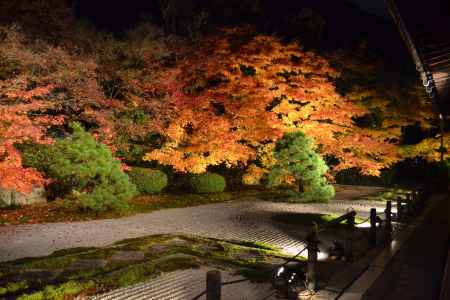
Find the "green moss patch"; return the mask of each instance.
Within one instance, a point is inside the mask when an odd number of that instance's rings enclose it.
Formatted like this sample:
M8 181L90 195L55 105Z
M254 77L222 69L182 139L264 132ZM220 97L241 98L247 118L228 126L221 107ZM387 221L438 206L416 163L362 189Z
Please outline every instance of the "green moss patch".
M9 293L14 293L18 291L23 290L28 288L28 284L27 281L22 281L20 282L12 282L8 283L5 287L0 287L0 296Z
M67 268L72 265L75 261L76 259L75 257L67 256L63 256L61 257L52 257L41 259L33 259L20 265L21 268L28 269L53 270L57 270Z
M335 219L341 216L338 215L330 214L324 214L302 213L283 213L285 214L280 214L272 217L273 220L282 223L302 226L309 227L314 224L321 225L329 224L330 228L336 228L345 227L345 220L339 223L330 223ZM362 219L356 218L355 221L358 222L362 222Z
M91 247L75 247L77 248L66 249L54 251L51 255L52 256L56 257L60 256L64 256L74 254L78 254L85 253L97 250L97 248Z
M192 236L170 235L156 235L145 237L125 240L104 248L77 248L55 252L47 257L22 259L17 261L0 264L0 282L5 282L4 288L0 290L0 295L8 299L12 297L24 300L39 299L72 299L77 295L89 295L146 281L168 272L205 266L218 268L235 270L253 280L268 280L270 276L266 271L273 267L273 261L289 257L278 248L268 244L252 242L229 241ZM19 285L13 285L12 282L23 282ZM37 274L46 274L46 276L41 276Z
M404 189L396 188L390 188L385 191L372 194L367 196L360 200L380 201L382 202L391 201L395 201L399 196L402 200L406 200L409 194L413 193L411 192L413 191Z

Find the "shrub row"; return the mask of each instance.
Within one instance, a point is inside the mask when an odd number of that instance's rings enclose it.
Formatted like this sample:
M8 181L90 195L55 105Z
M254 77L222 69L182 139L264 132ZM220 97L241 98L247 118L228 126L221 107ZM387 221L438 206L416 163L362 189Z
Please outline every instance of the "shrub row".
M143 168L133 168L129 174L131 180L136 186L140 193L145 194L160 193L168 184L168 178L166 174L159 170L154 170ZM191 191L197 193L210 193L223 192L226 186L225 178L219 174L213 173L206 173L202 174L190 175L188 179L189 186Z
M191 186L194 192L199 193L208 193L223 192L226 186L225 178L219 174L213 173L203 173L205 174L193 175L190 180Z
M166 187L168 183L168 179L166 174L159 170L154 170L143 168L133 168L129 174L131 180L136 186L138 190L141 194L145 194L158 193L162 191Z

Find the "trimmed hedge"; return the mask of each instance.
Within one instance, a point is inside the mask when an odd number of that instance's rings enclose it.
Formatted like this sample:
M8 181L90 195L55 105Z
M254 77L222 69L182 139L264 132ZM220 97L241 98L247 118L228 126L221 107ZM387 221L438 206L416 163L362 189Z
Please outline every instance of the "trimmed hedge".
M131 180L136 186L138 190L141 194L147 194L158 193L162 191L166 187L168 183L168 179L167 175L163 172L159 170L155 170L144 168L134 168L130 171L129 176Z
M210 172L197 175L193 175L190 180L191 186L194 192L199 193L212 193L223 192L226 186L226 182L224 177L218 174L214 173L208 173Z

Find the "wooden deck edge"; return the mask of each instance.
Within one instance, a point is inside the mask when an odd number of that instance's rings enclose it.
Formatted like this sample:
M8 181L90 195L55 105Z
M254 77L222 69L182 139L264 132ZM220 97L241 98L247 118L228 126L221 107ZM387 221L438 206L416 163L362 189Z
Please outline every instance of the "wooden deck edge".
M347 288L334 298L328 298L329 300L333 299L338 300L358 300L362 298L383 272L388 264L401 248L418 226L422 224L431 212L434 207L440 202L441 195L437 195L438 199L433 200L426 209L413 223L409 224L409 226L399 233L397 238L393 240L389 246L382 250L380 254L371 262L366 270L357 278ZM439 300L450 300L445 298Z
M447 258L446 265L444 272L444 274L441 286L441 291L439 300L450 300L450 244Z

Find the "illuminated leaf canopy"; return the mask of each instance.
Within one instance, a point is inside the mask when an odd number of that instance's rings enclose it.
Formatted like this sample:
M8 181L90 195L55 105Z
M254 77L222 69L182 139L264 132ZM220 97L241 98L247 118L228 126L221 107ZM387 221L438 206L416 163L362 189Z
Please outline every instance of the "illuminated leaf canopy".
M179 171L201 173L209 166L223 163L228 166L245 165L259 157L259 162L270 161L271 151L263 151L279 139L284 132L301 130L307 135L313 137L317 148L322 155L336 157L339 161L334 167L335 171L355 167L360 168L364 174L378 175L381 169L390 165L399 159L395 145L373 132L356 126L353 118L365 115L369 111L355 100L339 95L334 82L340 75L327 58L311 51L304 51L297 42L285 43L275 37L257 34L247 29L224 30L221 36L209 37L191 49L180 52L176 67L167 72L163 81L168 94L168 99L177 115L161 132L167 139L163 147L147 154L145 159L171 165ZM256 174L263 174L256 165L248 169Z

